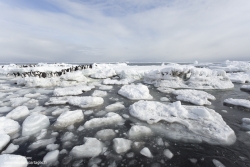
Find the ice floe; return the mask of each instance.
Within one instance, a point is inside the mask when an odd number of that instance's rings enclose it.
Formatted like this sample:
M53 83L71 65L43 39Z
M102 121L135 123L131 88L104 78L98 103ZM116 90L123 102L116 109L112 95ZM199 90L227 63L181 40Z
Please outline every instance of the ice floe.
M59 155L59 151L57 150L53 150L55 151L51 151L46 154L43 159L43 161L46 165L47 166L54 166L58 163L57 162Z
M110 112L111 112L124 109L125 107L121 102L117 102L112 104L111 104L105 107L105 111Z
M153 158L153 156L150 150L146 147L144 147L140 152L141 154L149 158Z
M84 138L85 142L83 145L73 147L73 148L70 152L71 155L75 158L79 158L94 157L98 156L102 151L103 147L103 143L98 140L95 138L88 138L86 137Z
M152 125L150 126L153 131L158 131L162 130L165 136L171 139L188 141L195 142L201 142L203 141L208 143L213 144L229 145L235 143L236 137L234 131L227 125L219 114L213 110L205 107L199 106L182 106L179 101L167 105L159 102L151 101L144 101L140 101L135 103L129 107L129 111L131 115L141 120L146 121ZM164 120L167 124L156 123L162 120ZM168 128L167 132L164 131L164 128Z
M103 85L99 86L99 89L102 90L109 90L113 89L113 86L107 85Z
M241 125L244 129L249 130L250 130L250 118L242 118L242 124Z
M23 156L19 155L7 154L2 154L4 155L0 155L0 166L3 167L26 167L28 166L28 162L26 158Z
M118 114L111 112L108 113L104 116L106 117L100 118L96 118L90 119L90 120L85 122L84 127L85 128L87 129L100 127L114 125L116 125L124 121L122 117Z
M15 145L12 143L10 144L9 145L2 153L3 154L10 154L16 151L17 149L18 151L19 145ZM1 151L1 147L0 149Z
M63 88L57 88L53 91L53 95L56 96L64 96L79 95L83 93L84 92L89 91L95 87L91 86L82 85L80 86L69 87Z
M99 97L83 96L81 97L73 97L69 98L68 102L70 105L77 106L81 108L86 108L95 107L103 104L104 101L103 98Z
M95 136L96 138L101 140L104 141L111 140L116 137L116 134L113 129L105 129L98 131Z
M84 116L82 110L76 110L72 111L66 111L61 114L57 119L54 125L57 128L64 128L68 126L72 125L78 122L81 122L84 118Z
M45 128L49 127L50 123L49 118L47 116L40 114L33 114L29 116L24 120L22 127L22 136L27 136L32 135L36 133Z
M10 99L11 105L12 107L16 107L22 105L24 103L29 101L30 99L31 98L23 97L15 97L17 98L12 98Z
M6 134L11 135L11 136L15 134L19 131L20 127L20 126L18 122L8 118L4 117L0 117L0 134Z
M116 75L116 73L114 69L110 68L103 68L98 70L95 72L96 73L90 75L90 77L99 79L103 79L111 77L115 75Z
M19 106L17 107L10 112L5 116L8 118L10 118L14 120L18 120L18 119L27 117L28 116L30 112L26 106Z
M129 139L133 140L142 139L149 136L153 135L153 133L151 129L145 126L135 125L131 127L128 133Z
M215 166L218 167L225 167L221 162L215 159L212 160L212 161Z
M209 99L210 100L215 100L215 97L212 95L204 91L198 90L183 89L179 90L176 90L172 92L174 94L178 96L176 98L179 100L192 103L198 105L211 105L211 102L207 100Z
M250 91L250 85L242 85L240 89L247 91Z
M144 85L140 84L136 85L126 85L122 86L120 90L118 91L118 95L119 94L129 99L134 100L146 99L150 99L154 98L150 95L148 87Z
M225 99L224 102L224 103L237 106L241 106L246 108L250 108L250 101L245 99L241 99L227 98L229 99Z
M92 96L97 97L103 97L107 96L107 92L106 91L96 90L92 93Z
M168 149L166 149L163 151L163 155L164 155L169 159L171 159L173 157L173 153Z
M227 75L232 82L237 83L243 83L250 82L250 73L240 72L236 72L238 73L228 73Z
M103 84L110 85L126 85L130 83L127 79L123 79L119 80L107 78L108 79L104 79L103 82Z
M29 146L28 148L31 150L33 150L45 147L50 144L52 144L57 140L55 138L51 138L49 139L43 139L36 141L30 145Z
M120 138L116 138L114 139L113 140L113 147L115 151L119 154L124 153L131 149L132 141L128 140L129 139Z
M6 134L0 134L0 150L1 152L3 148L8 144L10 140L10 136Z

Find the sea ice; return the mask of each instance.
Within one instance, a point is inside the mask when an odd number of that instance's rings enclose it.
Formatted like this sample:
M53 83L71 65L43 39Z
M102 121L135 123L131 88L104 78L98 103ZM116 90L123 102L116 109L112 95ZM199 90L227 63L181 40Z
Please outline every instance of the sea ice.
M19 155L7 154L2 154L4 155L0 155L0 167L26 167L28 166L28 162L26 158L23 156Z
M7 134L11 136L15 134L19 131L20 127L19 123L18 122L11 119L7 118L3 116L4 117L0 117L0 134Z
M62 97L51 97L48 102L45 103L45 105L60 105L65 104L69 101L67 100L73 97L71 96L64 96Z
M83 74L81 71L80 71L75 71L73 72L64 74L60 76L61 79L69 81L85 82L89 81L88 80Z
M113 86L106 85L103 85L99 86L99 89L102 90L109 90L113 89Z
M99 106L99 105L103 104L104 101L103 98L99 97L83 96L81 97L71 97L68 101L69 104L80 107L81 108L87 108Z
M19 106L17 107L6 115L7 118L10 118L14 120L19 120L17 119L23 118L28 116L30 112L26 106Z
M150 150L146 147L144 147L140 152L141 154L149 158L153 158L153 156Z
M169 98L165 97L161 97L160 100L160 101L165 102L169 102L170 101Z
M147 86L140 84L136 85L126 85L122 86L120 90L119 89L118 94L122 95L123 96L128 98L129 99L133 100L148 99L152 99L153 97L149 94L149 90Z
M101 140L104 141L110 140L116 137L116 134L113 129L105 129L98 131L95 136L96 138Z
M128 152L126 151L130 150L132 143L132 141L126 139L120 138L117 138L113 139L113 147L114 149L118 154Z
M33 114L29 116L24 120L22 127L22 136L26 136L35 134L36 133L45 128L49 127L50 123L49 118L47 116L40 114Z
M250 82L250 73L240 72L236 72L238 73L227 73L228 78L233 82L236 83L245 83Z
M59 148L59 144L49 144L46 146L46 150L53 151L53 150L57 150Z
M104 79L103 82L103 84L108 85L126 85L130 83L127 79L123 79L119 80L107 78L108 79Z
M105 111L110 112L111 112L124 109L125 107L121 102L117 102L113 104L111 104L105 107Z
M101 142L95 138L88 138L86 137L84 138L85 142L83 145L73 147L73 148L70 153L73 157L78 158L97 157L95 156L98 156L102 151L103 146L102 142Z
M85 128L87 129L101 127L106 126L115 125L124 121L122 117L118 114L111 112L108 113L104 116L106 117L100 118L94 118L90 120L85 122L84 127Z
M57 120L54 125L57 128L64 128L68 126L72 125L78 122L81 122L84 118L84 116L82 110L75 110L73 111L66 111L61 114L57 119Z
M10 136L6 134L0 134L0 151L8 144L10 140Z
M53 95L56 96L64 96L79 95L83 93L84 92L89 91L95 87L92 86L81 85L72 87L61 88L57 88L53 91Z
M142 139L149 136L153 135L153 133L151 129L145 126L135 125L131 127L128 133L129 139L133 140Z
M173 157L173 153L168 149L165 149L163 152L164 155L169 159L171 159Z
M242 118L242 127L245 129L250 130L250 118Z
M106 91L96 90L92 93L92 96L97 97L103 97L107 96L107 92Z
M170 139L186 141L187 142L201 142L203 141L208 143L213 144L229 145L235 143L236 137L234 131L227 125L219 114L213 110L205 107L199 106L182 106L179 101L167 105L159 102L151 101L144 101L142 100L135 103L129 107L129 111L131 115L141 120L146 121L151 124L150 129L156 133L161 133ZM163 120L167 123L156 123L162 120Z
M65 132L65 134L61 137L61 141L64 142L73 140L75 137L75 135L71 132Z
M248 91L250 91L250 85L242 85L240 89Z
M212 160L214 165L217 167L225 167L221 162L215 159Z
M245 99L239 99L227 98L229 99L225 99L224 102L225 103L237 106L241 106L246 108L250 108L250 101Z
M49 139L45 139L39 140L35 142L30 145L29 146L28 148L32 150L34 150L40 148L45 147L50 144L52 144L57 140L55 138L51 138Z
M17 149L18 151L19 145L15 145L11 143L12 144L8 144L10 145L1 153L4 154L10 154L16 151ZM1 151L1 147L0 149Z
M99 79L103 79L111 77L115 75L116 75L116 73L114 69L110 68L103 68L99 70L98 70L94 73L90 75L90 77Z
M211 105L211 102L207 100L209 99L210 100L215 100L215 97L212 95L204 91L198 90L184 89L180 89L182 90L176 90L172 92L174 94L178 96L176 98L179 100L188 102L198 105Z
M57 162L59 154L59 150L53 150L55 151L51 151L46 154L43 159L43 161L46 165L47 166L54 166Z
M6 113L10 112L13 108L14 107L10 107L4 106L5 107L0 107L0 113Z
M18 97L10 99L11 105L11 107L15 107L20 106L24 103L30 100L30 98L24 97Z

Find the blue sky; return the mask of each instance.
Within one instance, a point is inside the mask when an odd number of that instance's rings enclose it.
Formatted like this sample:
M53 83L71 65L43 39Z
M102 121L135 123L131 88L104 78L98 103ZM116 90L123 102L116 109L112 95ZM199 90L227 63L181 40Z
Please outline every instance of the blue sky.
M250 54L250 1L248 0L210 0L208 1L202 0L90 0L0 0L0 62L122 62L126 61L135 62L155 62L153 61L165 62L172 61L177 62L210 61L237 60L249 60Z

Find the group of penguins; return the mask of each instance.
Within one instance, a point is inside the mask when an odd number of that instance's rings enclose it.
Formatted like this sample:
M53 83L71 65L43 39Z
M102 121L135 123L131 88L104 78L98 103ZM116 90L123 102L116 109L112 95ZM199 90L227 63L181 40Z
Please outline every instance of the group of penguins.
M22 78L25 77L33 77L46 78L50 78L56 76L61 76L62 74L66 74L66 73L80 70L87 69L91 69L93 68L93 64L88 64L90 65L83 65L73 66L69 68L65 69L60 70L62 71L50 72L42 72L36 71L24 72L22 73L18 72L10 74L7 74L7 76L9 76L14 75L12 76L17 77L21 76ZM34 66L22 65L24 67L32 67Z

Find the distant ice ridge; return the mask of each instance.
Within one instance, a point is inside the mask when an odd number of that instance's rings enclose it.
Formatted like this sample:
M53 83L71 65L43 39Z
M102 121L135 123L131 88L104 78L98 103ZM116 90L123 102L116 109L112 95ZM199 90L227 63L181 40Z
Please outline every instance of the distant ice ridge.
M238 72L236 73L227 73L227 75L230 79L232 82L237 83L243 83L250 82L250 72Z
M179 140L187 142L206 142L212 144L226 145L230 145L235 142L236 138L234 131L227 125L219 114L213 110L205 107L199 106L182 106L179 101L166 105L159 102L151 101L144 101L142 100L135 103L129 107L129 111L131 115L141 120L148 122L151 125L147 125L156 133L163 134L167 137L174 140ZM162 120L166 123L157 123Z
M153 70L148 73L144 76L144 82L148 84L155 84L153 85L157 87L170 88L182 88L203 89L230 89L234 87L234 86L223 70L212 70L205 68L197 68L193 66L183 65L174 64L170 64L165 68L161 70Z
M228 72L242 72L249 71L250 69L250 63L246 61L234 61L226 60L226 61L220 64L215 66L215 65L208 66L210 67L208 68L215 69L222 69Z

